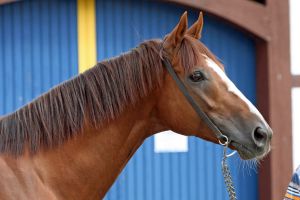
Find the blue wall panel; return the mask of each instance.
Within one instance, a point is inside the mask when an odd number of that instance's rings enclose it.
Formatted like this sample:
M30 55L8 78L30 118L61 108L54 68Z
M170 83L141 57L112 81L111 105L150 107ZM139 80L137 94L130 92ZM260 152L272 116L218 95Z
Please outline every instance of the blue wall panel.
M76 0L66 0L60 1L56 0L40 1L31 1L27 0L8 4L0 6L0 115L6 114L15 110L58 83L69 78L73 75L77 74L77 13Z
M153 137L150 137L136 153L109 192L106 197L107 200L172 200L181 200L185 199L194 200L198 199L213 200L228 199L223 182L220 165L222 153L221 147L195 138L189 138L189 153L155 154L153 148ZM185 9L181 7L156 1L136 0L115 0L111 1L97 0L97 38L98 60L108 58L117 55L134 47L143 40L153 38L161 38L175 26ZM231 26L213 18L205 16L203 36L203 41L224 63L229 76L249 99L255 103L256 94L255 87L255 50L254 41L246 35L240 32ZM239 199L248 200L257 199L257 175L255 169L251 170L236 156L230 160L231 168ZM194 22L197 18L198 12L189 10L189 21Z
M77 39L76 0L48 0L46 1L24 1L0 6L0 115L11 112L53 86L77 73ZM219 146L194 138L189 138L189 153L155 154L153 148L153 138L149 138L134 156L107 195L106 199L151 200L207 199L205 200L227 199L222 177L220 165L222 150ZM151 1L138 1L118 0L111 1L97 0L97 38L98 60L114 56L130 49L145 39L162 37L171 30L185 9L178 6ZM255 51L254 42L248 37L232 27L210 17L205 17L205 25L203 35L203 41L225 64L227 73L249 99L255 103ZM245 164L235 157L230 162L239 198L245 200L257 199L257 173L253 170L245 169ZM190 10L189 15L190 22L195 21L198 13Z

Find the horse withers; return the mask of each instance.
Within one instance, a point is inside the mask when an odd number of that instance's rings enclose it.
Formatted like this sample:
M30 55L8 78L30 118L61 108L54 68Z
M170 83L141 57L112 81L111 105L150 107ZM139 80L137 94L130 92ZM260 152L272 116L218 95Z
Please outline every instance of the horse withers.
M103 198L108 190L129 160L146 138L156 133L167 130L171 130L184 135L193 136L217 143L218 139L198 115L182 93L162 63L162 59L167 59L175 72L197 104L219 130L231 140L230 147L237 150L242 159L261 159L269 152L272 130L258 111L236 87L226 75L223 66L200 40L203 23L203 18L201 14L196 22L188 29L187 15L185 11L176 27L162 40L149 40L121 56L100 62L96 66L72 79L57 86L17 111L0 119L0 199L45 199L84 199L96 199Z

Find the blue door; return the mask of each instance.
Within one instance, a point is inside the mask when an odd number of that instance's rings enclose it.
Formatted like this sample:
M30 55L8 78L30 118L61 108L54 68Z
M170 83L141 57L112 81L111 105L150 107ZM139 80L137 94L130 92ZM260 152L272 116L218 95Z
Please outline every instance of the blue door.
M189 151L185 153L154 153L154 140L151 136L136 153L110 190L106 197L107 200L119 200L123 199L134 200L181 200L185 199L192 200L218 200L227 198L220 166L222 151L221 147L193 137L188 139ZM111 1L97 0L97 40L98 60L115 56L134 47L144 40L152 38L161 38L173 28L181 15L187 9L175 5L154 1L138 0L134 1L115 0ZM255 67L255 47L252 39L231 26L211 17L205 16L204 29L202 41L222 60L226 67L226 71L230 77L250 100L255 103L256 92ZM236 156L230 160L231 168L239 199L248 200L257 199L257 174L255 169L251 169ZM189 9L189 22L197 20L198 12Z
M25 104L57 84L77 74L78 68L77 59L77 13L76 0L66 0L32 1L27 0L6 4L0 6L0 116L13 111Z

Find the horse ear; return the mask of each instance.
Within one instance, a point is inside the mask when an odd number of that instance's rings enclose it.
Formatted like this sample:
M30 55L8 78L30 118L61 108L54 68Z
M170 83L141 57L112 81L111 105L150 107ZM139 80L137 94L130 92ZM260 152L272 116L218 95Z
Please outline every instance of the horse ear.
M186 33L187 28L188 24L187 11L185 11L181 17L178 24L176 26L166 37L164 43L164 49L173 56L176 51L177 51Z
M187 30L187 34L197 39L200 39L201 38L201 34L203 26L203 14L201 11L199 14L198 20Z

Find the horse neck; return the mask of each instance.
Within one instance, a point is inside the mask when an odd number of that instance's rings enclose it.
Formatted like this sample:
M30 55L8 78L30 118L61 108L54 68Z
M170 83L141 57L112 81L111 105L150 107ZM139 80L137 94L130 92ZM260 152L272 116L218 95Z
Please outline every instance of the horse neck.
M39 175L55 194L55 195L62 196L68 199L87 199L103 197L109 188L113 183L126 164L138 148L148 136L163 130L154 115L155 97L147 97L136 105L130 107L118 118L99 130L86 126L84 132L57 148L43 153L40 153L34 157L34 162Z

